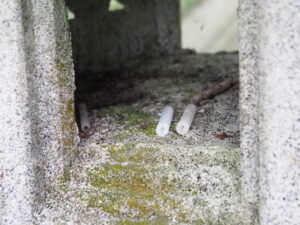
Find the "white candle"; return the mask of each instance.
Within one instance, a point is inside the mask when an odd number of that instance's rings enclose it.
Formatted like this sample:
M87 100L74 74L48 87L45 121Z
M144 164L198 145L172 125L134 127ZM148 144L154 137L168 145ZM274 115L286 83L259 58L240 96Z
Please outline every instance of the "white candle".
M80 103L79 106L80 125L80 127L83 133L84 132L88 132L90 128L90 121L88 115L87 107L86 104L82 103Z
M170 106L166 106L163 110L163 111L159 120L158 124L156 128L156 132L158 136L164 136L168 134L170 126L174 113L174 111L172 107Z
M185 109L181 118L176 127L176 131L180 134L182 135L186 134L189 130L193 120L196 113L197 109L196 105L192 104L188 104Z

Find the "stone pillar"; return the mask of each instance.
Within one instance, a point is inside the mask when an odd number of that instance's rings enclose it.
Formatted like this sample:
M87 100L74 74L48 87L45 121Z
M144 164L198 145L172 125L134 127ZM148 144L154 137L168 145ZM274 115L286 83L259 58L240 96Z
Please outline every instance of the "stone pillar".
M240 32L240 71L241 89L240 96L242 164L243 174L242 185L246 224L268 224L293 225L300 224L300 66L300 3L296 1L257 0L253 1L240 0L239 14Z
M43 1L35 0L22 1L18 0L2 0L0 4L0 94L0 188L0 225L6 225L10 224L19 225L34 224L34 214L44 207L44 200L47 192L52 184L57 184L67 170L74 151L76 128L74 118L74 77L71 56L71 47L65 8L63 0L47 0Z
M257 39L258 37L256 8L253 2L245 0L240 0L238 14L239 12L239 21L240 25L239 36L240 49L239 53L240 61L240 115L241 143L240 145L242 153L241 162L241 169L243 172L243 178L241 182L242 190L242 198L245 220L245 224L258 224L258 213L257 208L258 204L259 178L259 160L258 153L259 149L258 136L258 99L259 101L258 84L257 51Z

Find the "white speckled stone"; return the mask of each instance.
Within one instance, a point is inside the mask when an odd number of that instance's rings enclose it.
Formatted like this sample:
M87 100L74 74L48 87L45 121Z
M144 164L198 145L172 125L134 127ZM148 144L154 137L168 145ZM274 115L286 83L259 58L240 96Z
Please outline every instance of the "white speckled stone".
M202 90L215 84L216 80L209 80L213 74L221 81L230 73L233 77L238 75L238 58L236 53L182 55L180 58L181 63L175 65L171 57L160 58L142 65L136 71L156 71L159 75L166 71L172 72L172 76L145 80L145 97L130 104L121 104L90 111L93 133L88 139L82 139L79 147L78 154L72 165L70 172L70 180L57 186L47 198L47 207L40 215L39 225L67 224L72 225L141 224L158 225L242 225L244 220L241 216L240 191L239 140L238 105L238 89L234 88L216 97L216 102L203 107L204 111L197 113L189 132L184 136L177 134L175 127L176 123L171 126L168 135L160 137L154 132L158 119L157 115L166 104L174 106L175 115L174 122L179 120L186 105L194 94L183 90ZM233 136L221 140L215 136L223 131ZM190 76L191 71L198 71L203 67L203 72ZM149 124L145 130L140 124Z
M20 225L34 224L34 214L43 208L46 193L51 184L56 184L63 173L64 166L67 166L74 149L76 128L74 120L73 98L74 84L73 67L71 57L71 47L66 18L66 13L63 0L30 1L12 0L2 0L0 4L0 94L0 188L0 225L7 225L11 224Z
M241 127L242 166L243 174L243 200L246 213L247 224L261 224L296 225L300 224L300 99L300 44L300 2L291 0L287 1L267 0L247 1L241 0L239 9L240 29L240 67L241 89L240 95Z
M243 172L242 182L241 180L243 206L245 214L245 224L250 224L254 223L258 224L258 213L257 209L258 205L259 177L259 164L258 153L259 149L258 136L258 102L259 98L258 91L258 85L257 50L257 39L258 37L256 8L254 3L246 0L240 0L239 5L239 22L240 26L239 35L240 53L239 51L240 65L240 117L241 141L240 145L242 153L241 162L241 169Z

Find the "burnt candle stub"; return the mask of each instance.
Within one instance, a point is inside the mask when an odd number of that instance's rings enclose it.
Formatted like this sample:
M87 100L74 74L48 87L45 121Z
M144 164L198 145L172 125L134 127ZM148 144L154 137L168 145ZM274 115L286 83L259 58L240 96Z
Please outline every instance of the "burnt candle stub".
M87 107L86 104L82 103L80 103L79 106L80 123L80 127L82 132L87 133L89 131L90 127L90 121L88 115Z
M197 106L193 104L188 104L184 110L183 114L181 118L176 127L177 134L178 133L182 135L187 134L189 130L195 115L197 110Z
M168 134L170 126L171 123L173 118L174 112L173 108L170 106L165 106L163 110L157 126L156 128L156 132L158 136L166 136Z

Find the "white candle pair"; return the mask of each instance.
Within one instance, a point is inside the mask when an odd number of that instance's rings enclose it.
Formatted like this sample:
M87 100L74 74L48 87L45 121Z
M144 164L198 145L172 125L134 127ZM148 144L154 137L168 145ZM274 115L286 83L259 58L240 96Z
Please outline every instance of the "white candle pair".
M196 105L192 104L188 104L185 109L181 118L176 127L177 134L178 133L182 135L186 134L189 130L192 123L194 117L196 113L197 109ZM156 128L156 134L160 136L164 136L168 134L170 126L171 123L173 118L174 112L173 108L170 106L166 106L163 110L158 124Z

